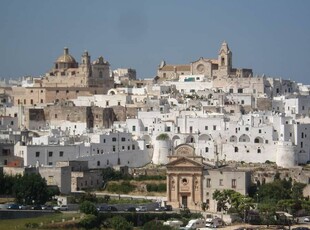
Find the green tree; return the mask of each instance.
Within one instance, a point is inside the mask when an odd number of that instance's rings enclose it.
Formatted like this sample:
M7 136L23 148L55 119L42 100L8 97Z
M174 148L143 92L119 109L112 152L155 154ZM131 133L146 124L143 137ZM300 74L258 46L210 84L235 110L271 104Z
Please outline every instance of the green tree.
M288 199L290 198L290 188L291 184L289 181L283 180L275 180L275 181L271 183L267 183L260 186L258 192L259 200L263 202L265 202L272 203L274 206L279 200Z
M89 201L84 201L80 206L80 208L79 206L81 212L87 214L98 215L98 212L95 205L91 202Z
M225 210L223 211L227 211L228 210L228 206L231 202L231 195L236 191L230 190L222 190L224 191L215 190L215 192L213 194L213 199L217 201L217 207L218 211Z
M110 227L116 230L131 230L133 229L133 225L132 223L127 221L124 217L120 216L115 216L113 217L108 219L108 223L109 227Z
M295 200L299 200L303 198L303 189L305 188L306 184L297 182L298 183L294 183L291 190L291 198Z
M5 175L1 170L0 175L0 194L5 195L12 195L13 191L13 187L16 181L19 177L22 177L19 175L15 176Z
M43 178L38 174L30 173L32 174L26 174L21 177L18 177L13 187L13 193L17 202L23 204L43 204L50 199L47 186L45 179Z

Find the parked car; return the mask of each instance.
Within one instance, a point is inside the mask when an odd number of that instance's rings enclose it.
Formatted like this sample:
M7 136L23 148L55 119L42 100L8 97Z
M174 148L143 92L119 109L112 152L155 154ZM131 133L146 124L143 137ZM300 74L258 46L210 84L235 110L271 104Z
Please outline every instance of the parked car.
M103 205L103 206L98 207L97 210L100 211L118 211L116 207L107 205Z
M27 210L31 209L31 206L27 205L19 205L19 209L22 210Z
M166 211L166 208L162 206L154 209L156 210L154 211Z
M145 206L138 206L136 209L137 212L146 212L147 211L147 207Z
M305 217L304 220L304 222L310 222L310 218L309 217Z
M53 210L53 207L50 205L43 205L41 206L42 210Z
M61 205L59 206L55 206L54 205L53 210L58 211L67 211L68 210L68 206L66 205Z
M34 205L30 207L32 208L30 209L35 210L42 210L42 209L41 205Z
M136 212L136 208L134 207L130 207L126 209L125 210L125 211L130 212Z
M8 204L7 208L10 209L19 209L19 205L17 204Z

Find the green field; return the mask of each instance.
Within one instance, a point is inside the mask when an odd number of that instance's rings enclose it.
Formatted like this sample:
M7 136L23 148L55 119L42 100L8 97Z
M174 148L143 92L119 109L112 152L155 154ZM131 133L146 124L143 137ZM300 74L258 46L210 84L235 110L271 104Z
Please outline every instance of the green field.
M75 213L74 214L70 213L57 213L53 214L48 215L35 218L16 219L4 220L0 220L0 229L6 230L27 229L56 229L53 227L57 227L57 229L61 229L63 227L66 229L70 229L70 223L73 224L77 222L80 218L81 214Z

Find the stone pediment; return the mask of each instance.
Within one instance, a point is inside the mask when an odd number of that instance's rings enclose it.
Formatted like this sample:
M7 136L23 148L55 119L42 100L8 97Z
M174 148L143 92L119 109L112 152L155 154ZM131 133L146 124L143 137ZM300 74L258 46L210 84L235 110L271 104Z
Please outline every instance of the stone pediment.
M175 151L174 155L176 156L180 156L191 157L195 156L195 150L191 145L185 144L181 144L176 147L174 153Z
M186 157L179 157L179 158L170 162L165 166L170 167L204 167L204 165L194 160L190 159Z

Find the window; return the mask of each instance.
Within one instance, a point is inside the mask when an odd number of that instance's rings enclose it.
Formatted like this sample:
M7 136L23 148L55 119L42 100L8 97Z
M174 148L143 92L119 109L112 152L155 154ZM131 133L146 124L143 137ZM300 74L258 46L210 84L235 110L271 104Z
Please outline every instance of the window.
M301 148L303 148L303 142L301 142L300 145Z
M44 103L42 98L40 101L40 103Z
M209 148L207 146L205 149L205 152L209 152Z
M52 157L53 156L53 152L49 152L49 157Z
M118 106L122 105L121 104L121 102L118 102Z
M257 149L257 153L261 153L261 149Z
M79 90L76 90L76 93L79 93Z
M244 104L244 100L241 100L241 104Z
M302 131L301 136L301 138L304 138L304 133Z
M265 140L265 143L268 144L268 140Z
M194 132L193 131L193 127L191 125L190 127L190 133Z
M136 131L136 126L132 126L132 131Z
M260 134L262 132L260 128L259 131Z
M12 122L9 124L14 125L14 121L10 121Z
M223 179L219 179L219 186L223 186Z
M103 139L103 143L106 143L106 139Z
M213 125L213 130L216 130L216 125Z
M59 157L63 157L64 152L62 151L59 152Z
M238 147L234 147L234 152L238 152Z
M247 127L246 126L245 131L249 131L249 127Z
M233 93L233 89L229 89L229 93Z
M54 117L57 118L58 117L56 113Z
M241 88L239 88L238 91L238 93L243 93L243 89Z
M132 148L132 150L135 150L135 145L133 143Z
M232 179L232 188L236 188L236 179Z
M33 99L30 100L31 105L33 105Z
M123 136L121 139L122 142L125 142L126 140L125 136L124 138Z
M109 160L107 160L107 165L109 165Z
M130 150L130 146L128 146L128 150Z
M206 185L207 188L210 188L211 186L211 179L209 177L206 182L207 182Z
M56 93L59 93L59 90L56 90Z
M112 140L112 142L116 142L116 137L113 137Z
M111 151L115 152L116 150L116 146L113 145L112 149L113 147L113 150Z
M100 161L97 161L97 166L100 166Z
M205 130L208 130L208 126L205 126Z
M40 157L40 152L36 152L36 157Z
M109 101L106 101L106 106L109 106Z
M99 71L99 78L102 78L103 76L103 75L102 71Z
M26 99L24 99L24 104L26 104Z

